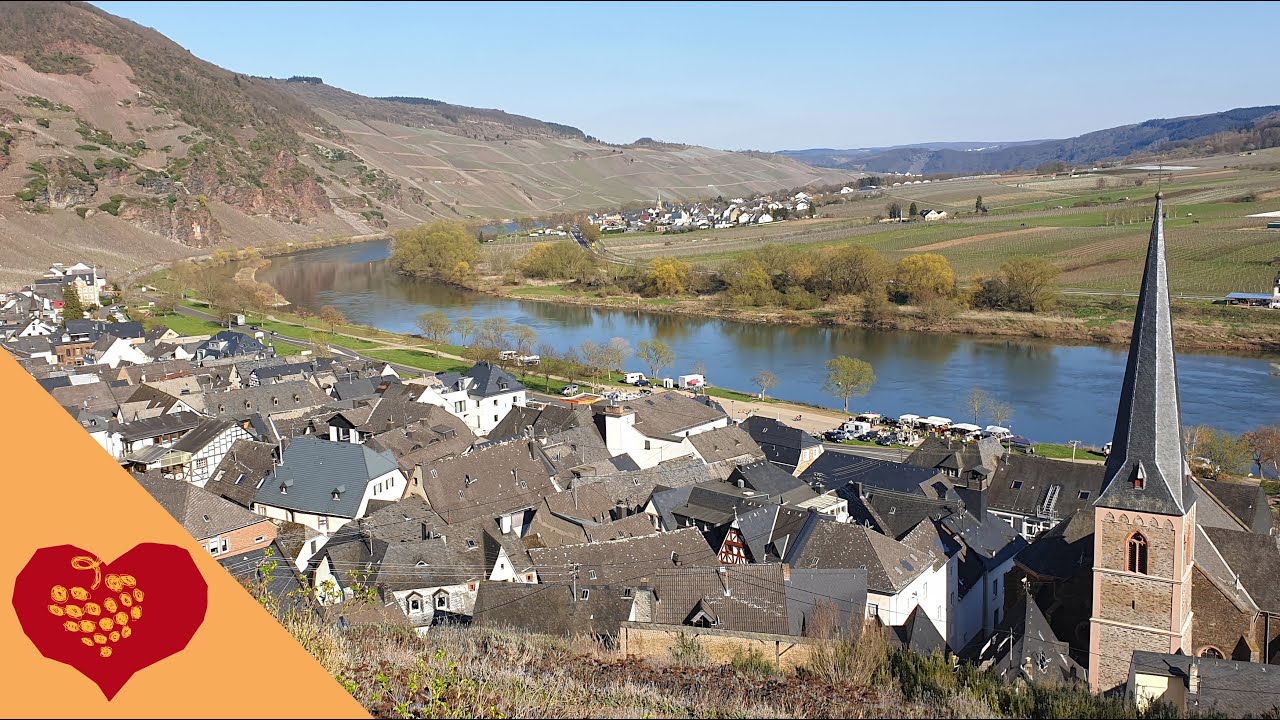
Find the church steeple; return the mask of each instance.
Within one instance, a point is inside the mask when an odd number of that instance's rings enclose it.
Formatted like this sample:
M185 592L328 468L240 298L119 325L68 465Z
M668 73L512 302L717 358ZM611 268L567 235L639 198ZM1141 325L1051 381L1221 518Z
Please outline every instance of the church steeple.
M1149 512L1177 516L1186 515L1195 498L1183 445L1165 251L1162 193L1157 193L1155 211L1110 455L1107 459L1103 490L1095 502L1096 506Z

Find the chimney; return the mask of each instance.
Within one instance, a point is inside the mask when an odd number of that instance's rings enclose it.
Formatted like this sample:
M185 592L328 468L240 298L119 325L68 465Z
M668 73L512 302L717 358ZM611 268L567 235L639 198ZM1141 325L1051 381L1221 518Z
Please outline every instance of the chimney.
M865 487L863 482L859 481L855 483L855 490L859 499L866 499Z
M782 569L784 582L790 582L791 578L791 568L790 564L782 563Z

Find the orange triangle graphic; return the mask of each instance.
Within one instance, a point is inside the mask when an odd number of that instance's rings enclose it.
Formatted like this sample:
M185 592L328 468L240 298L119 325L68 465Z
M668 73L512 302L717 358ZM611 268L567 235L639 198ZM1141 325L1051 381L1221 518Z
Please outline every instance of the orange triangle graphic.
M0 528L0 626L0 714L13 717L369 717L365 711L196 541L5 352L0 351L0 480L7 512ZM68 545L93 551L105 564L143 543L171 544L187 550L207 585L207 609L202 623L182 650L138 671L109 702L96 684L71 666L45 657L25 635L11 602L15 579L39 548Z

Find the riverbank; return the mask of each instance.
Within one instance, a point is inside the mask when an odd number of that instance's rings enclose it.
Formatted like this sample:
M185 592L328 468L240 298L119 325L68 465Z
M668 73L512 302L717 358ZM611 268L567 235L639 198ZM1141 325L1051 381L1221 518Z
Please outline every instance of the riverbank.
M807 312L775 307L735 307L726 304L721 296L646 298L638 296L601 296L575 290L570 284L525 284L515 285L481 282L466 288L505 299L616 309L630 309L749 323L835 327L995 338L1045 340L1060 344L1107 346L1128 346L1137 298L1122 296L1064 295L1060 307L1051 313L957 310L952 314L931 317L925 309L909 306L890 306L891 315L875 322L865 321L859 308L842 308L829 304ZM1261 308L1213 305L1209 300L1172 299L1178 349L1251 355L1280 351L1280 313Z

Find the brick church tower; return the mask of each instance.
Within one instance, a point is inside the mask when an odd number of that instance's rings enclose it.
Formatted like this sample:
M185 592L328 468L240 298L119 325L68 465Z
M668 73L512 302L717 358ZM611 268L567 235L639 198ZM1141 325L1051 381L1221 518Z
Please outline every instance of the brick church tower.
M1167 653L1187 652L1191 645L1192 558L1196 523L1196 495L1183 447L1164 241L1162 194L1156 194L1156 207L1113 438L1102 491L1094 504L1093 608L1090 623L1089 674L1091 690L1106 693L1126 684L1133 650Z

